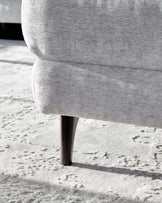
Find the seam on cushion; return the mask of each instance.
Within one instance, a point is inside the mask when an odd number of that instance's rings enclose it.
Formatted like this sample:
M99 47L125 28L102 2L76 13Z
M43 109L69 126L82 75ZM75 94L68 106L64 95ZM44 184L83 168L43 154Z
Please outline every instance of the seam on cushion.
M110 68L119 68L123 69L136 70L141 70L145 71L158 72L162 73L162 70L160 70L156 69L156 70L144 68L134 67L135 68L121 66L115 65L107 65L91 63L78 62L70 61L55 60L47 59L42 58L44 57L40 58L38 57L40 60L52 62L62 63L72 65L76 66L74 65L85 65L98 66Z

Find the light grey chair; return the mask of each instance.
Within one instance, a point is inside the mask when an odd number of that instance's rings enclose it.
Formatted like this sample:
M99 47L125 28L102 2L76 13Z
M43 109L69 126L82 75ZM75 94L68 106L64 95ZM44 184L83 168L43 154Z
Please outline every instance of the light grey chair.
M62 163L65 165L70 165L75 130L77 123L79 117L98 119L147 126L162 127L162 0L73 0L23 0L22 7L22 26L25 39L27 45L38 57L34 65L32 79L34 98L36 103L42 112L46 114L57 114L61 115L62 127Z

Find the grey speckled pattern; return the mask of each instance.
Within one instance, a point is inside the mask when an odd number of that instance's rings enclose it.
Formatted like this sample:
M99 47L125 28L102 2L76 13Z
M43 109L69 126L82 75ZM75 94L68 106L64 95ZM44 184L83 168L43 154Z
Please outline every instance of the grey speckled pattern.
M23 17L23 28L26 41L29 47L40 57L46 59L60 61L67 61L119 66L124 67L158 69L162 69L162 0L95 0L23 0Z
M77 116L81 117L90 118L135 124L158 127L162 127L161 120L162 122L162 72L156 71L137 69L125 69L117 67L109 67L93 65L76 64L55 62L42 60L38 60L35 64L33 71L33 87L35 100L41 111L48 114L52 113L56 114Z
M22 9L22 21L23 31L27 45L39 58L35 65L33 72L33 86L35 99L42 112L52 114L52 113L115 121L119 122L132 123L143 125L162 127L161 120L162 122L162 0L66 0L23 0Z

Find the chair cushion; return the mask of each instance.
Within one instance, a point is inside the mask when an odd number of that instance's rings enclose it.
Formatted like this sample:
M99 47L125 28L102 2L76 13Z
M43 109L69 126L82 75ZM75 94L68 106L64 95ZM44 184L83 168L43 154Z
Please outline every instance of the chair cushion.
M34 96L37 105L43 113L50 114L56 114L97 119L127 123L158 127L162 128L162 72L149 70L126 68L112 67L72 63L63 63L38 59L34 66L32 79Z
M26 41L28 45L40 58L56 61L66 61L113 66L159 70L162 70L162 0L90 0L23 0L23 28Z

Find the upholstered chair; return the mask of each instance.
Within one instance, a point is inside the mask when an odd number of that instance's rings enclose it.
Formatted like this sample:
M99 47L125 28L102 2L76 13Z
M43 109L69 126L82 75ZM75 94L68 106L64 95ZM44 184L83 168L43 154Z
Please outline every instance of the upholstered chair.
M162 127L162 0L74 0L23 0L22 7L22 26L25 39L27 45L32 52L38 56L33 68L32 84L35 102L41 111L46 114L57 114L61 115L61 136L62 164L67 165L71 164L71 159L75 130L77 123L79 117L142 125L145 126Z

